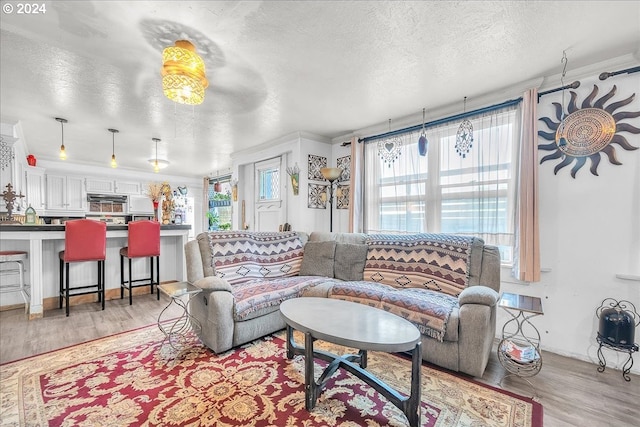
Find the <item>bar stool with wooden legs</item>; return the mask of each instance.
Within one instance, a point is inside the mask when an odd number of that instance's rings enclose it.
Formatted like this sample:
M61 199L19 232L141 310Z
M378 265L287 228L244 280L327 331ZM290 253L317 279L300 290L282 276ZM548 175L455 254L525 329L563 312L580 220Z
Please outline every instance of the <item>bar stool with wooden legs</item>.
M25 302L25 310L28 310L30 301L29 286L25 284L24 273L24 261L26 261L28 257L28 253L25 251L16 251L9 250L5 251L0 251L0 265L6 265L4 264L15 265L11 268L4 268L0 270L0 274L3 276L18 273L19 277L19 283L8 283L6 279L0 279L0 293L20 292Z
M98 301L102 306L103 311L105 307L105 270L106 248L106 223L87 219L65 221L65 250L59 253L60 265L60 282L59 305L61 309L64 297L66 308L66 316L69 316L69 300L70 296L98 293ZM69 263L97 261L97 284L69 287Z
M129 304L132 305L132 292L133 288L144 286L150 286L150 293L154 294L154 285L156 285L157 291L157 300L161 299L158 286L160 282L159 278L160 234L160 222L149 220L141 220L128 222L128 246L121 248L120 253L121 281L121 299L124 298L124 292L127 288L129 297ZM132 279L132 258L150 258L150 277L138 279ZM124 258L128 258L128 280L125 280L124 267ZM156 268L155 281L154 279L154 258L155 260Z

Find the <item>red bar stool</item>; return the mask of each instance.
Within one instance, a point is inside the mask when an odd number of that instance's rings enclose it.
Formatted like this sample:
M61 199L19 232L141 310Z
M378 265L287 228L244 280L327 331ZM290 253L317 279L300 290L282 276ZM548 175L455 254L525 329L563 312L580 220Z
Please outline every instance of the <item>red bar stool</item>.
M65 250L59 253L60 265L60 283L59 306L61 310L64 297L66 308L66 316L69 316L69 300L70 296L98 293L98 302L102 302L102 311L105 307L105 269L104 265L106 257L106 223L87 219L70 220L65 223ZM89 261L97 261L98 271L97 284L69 287L69 265L73 262L86 262Z
M0 264L7 264L14 265L13 268L3 268L0 274L5 275L18 273L19 277L19 283L9 283L4 279L0 280L0 293L20 292L25 302L25 307L27 309L30 301L29 286L25 284L24 273L24 263L28 257L28 253L24 251L0 251Z
M152 295L154 292L154 285L158 286L160 282L159 280L160 232L160 222L149 220L140 220L128 222L128 246L120 249L121 285L121 299L124 298L124 290L127 289L129 294L129 302L132 306L132 288L150 285ZM150 277L139 279L132 279L132 258L150 258ZM128 258L128 280L125 280L124 273L124 257ZM154 257L156 265L156 273L154 282ZM159 287L157 290L157 299L160 299Z

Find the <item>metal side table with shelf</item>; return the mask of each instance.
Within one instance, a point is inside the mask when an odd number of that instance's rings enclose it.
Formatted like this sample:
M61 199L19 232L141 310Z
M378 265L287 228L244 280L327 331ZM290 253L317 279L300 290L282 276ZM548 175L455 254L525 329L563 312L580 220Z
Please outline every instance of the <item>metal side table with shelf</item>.
M525 380L531 387L536 395L535 388L529 379L539 373L542 367L542 356L540 350L540 333L530 319L543 314L541 298L509 293L502 293L498 305L512 317L503 324L502 337L497 349L498 360L508 373L500 382L510 376L516 376Z
M188 335L191 330L197 334L202 328L198 320L191 316L188 307L191 299L203 290L187 282L175 282L171 283L160 284L158 288L161 292L170 297L171 301L159 314L157 323L160 330L164 333L165 337L160 348L160 352L163 357L169 359L175 359L179 358L183 351L187 349L190 341ZM174 304L181 308L178 318L172 317L169 313L169 309Z

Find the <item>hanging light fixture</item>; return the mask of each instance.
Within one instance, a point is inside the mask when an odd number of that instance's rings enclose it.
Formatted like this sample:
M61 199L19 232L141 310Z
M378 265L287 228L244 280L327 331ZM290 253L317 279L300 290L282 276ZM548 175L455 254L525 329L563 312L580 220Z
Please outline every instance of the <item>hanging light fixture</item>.
M561 120L556 135L557 143L558 147L564 147L568 145L568 142L565 133L565 89L564 78L566 74L566 69L568 61L566 54L566 51L563 51L563 56L560 63L563 63L563 69L561 77L562 97L562 103Z
M115 153L115 133L118 133L119 131L115 129L108 129L108 131L112 133L112 150L111 163L110 163L112 168L117 168L117 165Z
M162 83L164 93L166 97L175 102L184 104L195 105L201 104L204 100L205 90L208 86L208 81L206 77L204 60L196 53L196 47L190 42L186 40L179 40L175 42L175 46L168 47L163 50Z
M60 122L61 126L61 143L59 157L62 160L66 160L67 157L64 142L64 123L68 122L69 121L63 118L55 118L56 121Z
M170 162L166 161L168 160L158 159L158 144L161 140L158 138L151 138L153 139L151 140L155 142L155 158L153 159L149 159L148 162L153 166L154 170L154 172L158 173L160 169L162 169L168 166Z

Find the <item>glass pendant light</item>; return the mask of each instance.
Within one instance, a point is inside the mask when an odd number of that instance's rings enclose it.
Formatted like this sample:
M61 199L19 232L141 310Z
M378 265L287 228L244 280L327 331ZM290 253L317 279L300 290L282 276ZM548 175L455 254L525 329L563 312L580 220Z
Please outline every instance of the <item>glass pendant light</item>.
M64 123L66 123L69 121L63 118L55 118L56 121L60 122L61 126L61 144L60 148L59 157L62 160L66 160L67 156L64 143Z
M119 131L115 129L108 129L108 131L112 133L112 150L111 163L110 163L112 168L117 168L117 165L115 153L115 133L118 133Z

